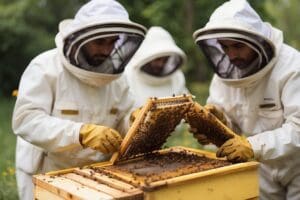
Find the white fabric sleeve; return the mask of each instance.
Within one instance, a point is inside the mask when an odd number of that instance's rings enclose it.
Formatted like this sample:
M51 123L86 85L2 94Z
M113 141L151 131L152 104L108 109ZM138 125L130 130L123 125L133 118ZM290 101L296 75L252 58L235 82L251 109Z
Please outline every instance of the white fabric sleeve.
M175 78L176 88L178 88L177 94L190 94L190 91L187 89L186 84L185 77L182 71L181 70L177 70L176 74L177 75L173 77L173 79Z
M123 94L121 100L122 98L122 104L128 109L124 110L124 115L119 123L118 122L117 129L123 137L126 135L130 127L129 126L129 119L132 111L134 111L137 106L136 105L134 99L134 97L130 89L128 88Z
M300 149L300 92L299 88L300 82L300 74L299 72L292 75L286 82L282 90L281 97L283 108L283 116L285 121L280 128L264 132L247 138L252 146L256 158L261 161L266 160L272 160L298 153Z
M206 103L215 105L217 109L221 111L226 119L227 124L226 125L236 133L238 134L242 134L241 131L240 127L236 124L224 110L224 108L222 105L222 98L219 93L215 93L214 91L222 90L222 88L220 88L220 84L221 85L219 81L216 77L216 75L214 75L209 88L209 96Z
M42 148L49 152L58 151L62 148L68 148L68 146L79 145L79 131L82 124L68 120L58 118L51 116L52 108L55 97L55 89L56 85L54 75L51 71L45 70L46 68L42 68L40 63L36 63L32 62L27 68L22 76L19 88L19 92L13 114L12 125L14 133L30 143ZM47 66L50 68L55 66Z

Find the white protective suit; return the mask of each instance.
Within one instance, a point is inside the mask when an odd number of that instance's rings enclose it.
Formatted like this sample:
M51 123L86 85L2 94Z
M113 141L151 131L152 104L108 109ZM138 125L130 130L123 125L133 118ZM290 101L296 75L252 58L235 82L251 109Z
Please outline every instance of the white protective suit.
M149 97L160 97L184 94L189 93L185 85L185 78L183 72L179 69L186 61L186 56L184 52L178 47L170 34L164 29L160 27L151 27L148 31L145 38L143 42L133 57L130 61L125 69L125 74L127 77L130 88L135 97L136 103L138 106L142 106L146 101ZM160 77L151 75L141 70L142 67L147 63L157 58L172 55L176 55L181 57L182 61L181 66L178 67L177 70L165 76L160 76Z
M119 32L129 32L128 26L137 28L132 30L143 37L146 31L144 27L130 21L126 10L115 0L93 0L82 7L73 20L64 21L60 24L59 31L55 39L57 48L41 54L32 60L22 76L19 88L19 93L14 110L12 123L14 132L17 136L16 159L17 180L20 199L33 199L33 186L31 178L33 174L78 166L82 166L108 159L110 155L106 155L88 148L83 149L79 141L79 131L84 122L110 127L118 130L121 134L125 134L127 130L127 115L133 107L133 98L128 92L128 85L125 77L120 74L106 74L87 71L72 65L65 57L63 53L64 38L83 28L97 26L104 24L119 23ZM112 31L108 27L105 31ZM113 27L115 31L118 27Z
M205 27L195 32L194 36L197 42L204 38L223 37L230 37L229 30L237 30L241 32L256 34L261 37L265 37L274 47L275 51L275 55L264 68L252 75L241 79L225 79L215 75L210 86L210 95L207 102L218 105L225 112L232 123L238 126L242 133L247 135L250 143L253 149L255 158L261 162L260 167L260 199L272 200L279 199L284 199L295 200L300 199L300 158L298 154L300 150L300 59L299 52L283 43L283 39L282 32L267 23L263 22L257 14L245 0L232 0L225 3L215 10ZM227 30L226 35L217 30ZM215 31L213 35L211 31Z

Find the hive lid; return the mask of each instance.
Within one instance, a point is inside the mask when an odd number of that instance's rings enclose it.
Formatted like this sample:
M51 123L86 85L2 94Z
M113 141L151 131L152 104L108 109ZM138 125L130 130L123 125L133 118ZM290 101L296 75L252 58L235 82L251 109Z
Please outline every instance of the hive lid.
M145 105L143 107L138 116L133 123L121 144L119 152L116 153L112 156L111 161L113 163L118 160L123 160L137 156L142 154L146 154L160 149L174 129L181 121L185 116L185 115L193 104L192 95L183 95L181 96L170 97L162 98L149 98Z

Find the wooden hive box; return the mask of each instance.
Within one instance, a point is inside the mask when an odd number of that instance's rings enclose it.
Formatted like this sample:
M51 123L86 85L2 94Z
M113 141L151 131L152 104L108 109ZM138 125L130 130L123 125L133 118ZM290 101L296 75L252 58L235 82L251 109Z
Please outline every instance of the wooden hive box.
M75 168L50 172L46 174L35 175L33 179L35 187L35 199L149 199L153 200L166 199L255 199L258 197L258 184L257 171L258 163L253 161L244 163L231 163L223 159L216 158L214 153L182 147L174 147L167 149L160 149L170 134L180 122L183 118L195 123L194 112L195 114L194 104L191 96L184 96L156 99L158 98L150 98L135 121L128 132L122 143L119 151L113 155L110 161L98 163L80 168ZM223 135L214 128L210 130L219 132L215 135ZM222 132L225 128L221 126ZM224 136L220 138L224 141ZM192 110L193 114L189 115Z

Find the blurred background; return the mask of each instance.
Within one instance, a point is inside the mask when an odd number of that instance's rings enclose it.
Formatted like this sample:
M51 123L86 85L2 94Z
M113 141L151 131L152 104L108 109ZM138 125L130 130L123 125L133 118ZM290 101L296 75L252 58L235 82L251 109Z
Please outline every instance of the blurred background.
M0 0L0 53L1 57L0 62L0 200L5 199L17 199L17 194L15 178L14 159L15 143L16 139L11 129L11 120L12 112L16 97L12 97L12 91L18 88L19 81L22 73L32 58L45 50L55 48L54 37L57 32L58 23L63 19L68 18L72 18L80 6L89 1L83 0ZM188 57L188 61L183 70L185 74L188 88L195 95L198 102L204 105L208 94L208 86L213 72L208 68L207 63L200 51L194 43L192 33L205 25L214 9L225 1L223 0L174 0L170 1L164 0L118 0L128 10L131 20L144 25L148 28L153 25L158 26L162 26L170 32L179 46L184 50ZM297 23L300 17L300 1L296 0L249 0L250 4L254 7L264 21L268 21L276 27L282 30L284 34L286 43L298 49L300 48L300 27ZM197 148L201 148L187 131L185 126L171 136L165 146L179 145Z

